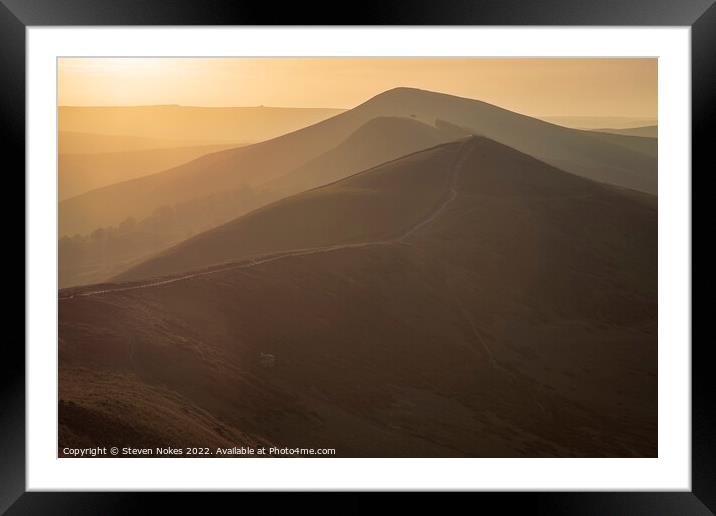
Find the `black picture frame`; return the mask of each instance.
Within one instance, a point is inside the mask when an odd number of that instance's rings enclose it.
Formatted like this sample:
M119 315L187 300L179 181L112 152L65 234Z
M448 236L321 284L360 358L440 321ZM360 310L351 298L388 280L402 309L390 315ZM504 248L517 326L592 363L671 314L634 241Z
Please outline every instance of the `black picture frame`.
M514 25L690 26L692 43L692 169L713 172L710 136L716 121L716 6L712 0L455 0L402 2L398 0L339 2L328 5L285 2L279 6L271 2L215 0L0 0L0 139L6 164L5 174L17 178L25 165L25 29L30 26L125 25ZM692 342L692 492L528 493L480 493L468 503L479 503L482 508L499 507L502 514L517 510L539 514L580 514L687 515L716 514L716 424L714 405L709 395L716 391L708 353L710 342ZM25 354L18 338L3 341L0 401L0 514L15 515L38 514L141 514L161 502L162 511L206 511L208 494L122 493L53 493L25 492ZM377 494L327 495L318 505L302 496L273 497L271 513L284 504L293 510L305 502L313 511L322 506L341 513L371 512L384 504L384 496ZM424 509L446 509L442 499L422 496L418 504ZM211 494L226 503L234 494ZM244 504L258 495L242 494ZM17 207L6 220L14 221Z

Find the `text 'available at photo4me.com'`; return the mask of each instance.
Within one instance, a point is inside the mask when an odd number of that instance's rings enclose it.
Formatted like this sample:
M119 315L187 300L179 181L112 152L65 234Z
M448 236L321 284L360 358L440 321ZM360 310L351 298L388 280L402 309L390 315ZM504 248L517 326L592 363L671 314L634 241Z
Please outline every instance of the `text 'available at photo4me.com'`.
M329 457L336 456L336 450L332 448L262 446L257 447L247 446L238 446L222 448L196 447L179 448L175 447L133 447L101 446L103 447L79 448L73 448L65 447L60 449L60 457L90 457L94 458L111 457L153 457L160 458L183 457L279 457L305 457L322 456Z

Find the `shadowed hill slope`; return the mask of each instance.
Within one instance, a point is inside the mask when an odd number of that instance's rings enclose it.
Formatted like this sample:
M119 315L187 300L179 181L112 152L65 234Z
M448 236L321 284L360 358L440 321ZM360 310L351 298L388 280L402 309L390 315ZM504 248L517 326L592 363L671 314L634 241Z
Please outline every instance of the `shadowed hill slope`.
M98 226L119 223L128 216L143 217L159 207L248 185L255 188L267 185L280 189L275 180L314 159L339 144L362 125L376 117L412 117L432 124L438 119L495 140L573 173L601 181L655 193L657 183L655 158L605 140L597 133L568 129L515 113L479 101L408 88L398 88L379 95L355 108L308 127L268 141L240 148L211 154L164 172L91 192L60 204L60 235L87 232ZM306 180L298 190L320 186Z
M146 151L195 146L232 144L237 145L247 142L229 141L214 142L204 139L196 140L157 138L151 138L114 134L86 133L67 131L58 131L58 154L90 154Z
M164 281L84 288L59 294L60 445L154 442L171 434L170 444L192 446L198 434L208 446L219 446L232 434L239 440L292 446L333 447L340 457L419 456L527 457L548 456L656 456L657 205L653 196L595 183L562 171L483 137L420 152L328 186L276 203L176 248L163 267L206 249L219 252L222 245L238 256L249 241L257 252L296 245L311 252L281 254ZM106 422L100 428L86 424L86 420Z
M181 243L118 276L116 280L127 281L180 273L185 271L277 252L320 246L386 239L419 218L439 202L444 195L459 142L421 152L393 161L335 183L281 200Z
M304 190L306 185L317 186L324 185L345 178L353 173L367 169L420 150L465 137L465 133L450 127L435 127L409 118L391 117L378 117L367 122L334 148L301 166L267 184L267 188L291 194Z
M192 160L209 153L237 147L236 143L229 145L225 144L211 145L194 145L190 146L128 151L76 153L59 153L58 158L58 200L62 201L92 190L161 171Z
M643 118L612 116L540 116L539 118L554 124L572 128L587 130L598 130L601 128L611 128L619 130L656 125L658 119L653 117L647 118Z
M382 118L370 120L333 149L259 189L244 185L177 204L160 208L147 217L123 220L120 224L94 232L87 237L79 236L61 238L59 247L60 265L60 288L104 281L145 260L163 249L277 199L305 190L306 185L321 185L406 154L463 136L464 132L448 126L438 128L407 118ZM106 200L113 203L112 211L118 215L127 210L127 206L111 195ZM76 202L71 200L60 205L62 221L67 214L65 207ZM89 155L90 162L106 155ZM91 224L95 219L82 219L82 224ZM98 200L93 194L81 197ZM109 161L115 168L122 163ZM117 192L117 188L109 187L108 192Z
M646 126L629 128L606 128L592 129L592 131L606 133L621 135L642 137L657 138L658 134L658 125L650 125Z
M329 128L314 134L313 127L263 143L206 155L194 161L167 171L95 190L60 203L60 235L88 231L98 226L119 223L128 216L139 218L147 216L159 207L247 187L262 189L262 197L269 201L278 199L283 196L319 186L325 181L347 176L371 166L454 138L458 133L449 127L438 129L414 120L381 117L376 120L369 118L342 137L343 131L336 133ZM242 206L236 206L237 214L241 213Z
M606 132L594 131L589 131L607 143L618 146L633 152L642 154L651 159L657 160L658 155L658 142L657 138L638 136L624 135L614 134Z
M595 138L592 132L569 129L506 110L480 101L409 88L398 88L382 94L355 109L363 108L380 111L387 115L414 114L419 117L439 118L506 145L570 172L601 182L605 182L652 193L656 193L656 163L654 159L613 145L615 141L609 142Z

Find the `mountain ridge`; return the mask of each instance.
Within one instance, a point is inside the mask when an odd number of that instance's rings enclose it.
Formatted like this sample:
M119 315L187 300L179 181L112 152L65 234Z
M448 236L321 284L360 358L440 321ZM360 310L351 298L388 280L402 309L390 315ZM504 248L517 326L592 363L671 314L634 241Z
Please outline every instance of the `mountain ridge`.
M231 233L231 229L257 217L261 217L273 210L294 203L299 213L305 199L319 197L332 188L339 191L351 189L351 185L369 175L378 173L393 166L400 166L404 160L411 165L415 161L444 150L467 146L479 147L481 142L485 145L496 145L500 148L508 149L533 168L539 163L553 174L558 174L561 182L573 183L577 185L588 185L592 188L607 190L634 200L648 197L648 194L639 194L579 177L557 169L530 156L483 137L474 136L455 142L442 144L401 157L316 188L290 196L262 207L178 244L115 277L119 281L133 281L145 279L149 277L181 272L195 268L200 269L249 258L270 252L287 252L291 250L291 246L284 246L279 249L264 249L248 252L243 243L234 236L228 237ZM211 246L218 251L228 253L210 262L197 263L194 267L187 266L180 270L162 270L161 266L152 265L167 259L171 255L193 246L197 253L207 240L212 238L216 240ZM529 175L511 180L521 188L525 188L534 181ZM291 220L296 218L288 216L282 223L275 223L283 227L293 227ZM322 236L327 236L328 232L325 227L317 232ZM491 187L506 182L494 179ZM505 187L514 190L517 186L509 184ZM240 248L239 255L230 255ZM294 234L295 229L287 230L290 235ZM148 268L154 272L140 273ZM543 180L543 184L549 184L549 181ZM319 216L318 223L324 218ZM324 245L337 243L333 241Z
M658 233L656 197L584 179L482 136L443 144L276 203L198 240L201 251L240 244L239 249L323 245L324 252L287 255L280 259L245 261L234 267L132 290L110 285L104 291L82 296L94 286L63 293L59 305L59 446L134 445L158 442L183 448L199 437L206 446L220 446L232 439L240 443L279 443L283 446L335 448L338 457L655 457L657 453L657 353Z
M116 185L116 196L108 189L60 206L62 212L60 234L89 231L92 227L118 223L128 216L143 216L160 206L246 184L256 187L268 183L300 166L337 145L361 125L377 116L403 116L418 115L433 122L438 118L499 141L573 173L654 193L656 189L656 160L605 141L591 134L561 127L496 107L480 101L402 88L380 94L353 109L299 130L270 140L238 149L226 150L145 178L135 192L121 184ZM133 213L127 213L127 208L119 209L115 200L121 197ZM436 105L418 109L425 96ZM200 176L208 176L206 181L200 181ZM465 114L465 106L472 108Z

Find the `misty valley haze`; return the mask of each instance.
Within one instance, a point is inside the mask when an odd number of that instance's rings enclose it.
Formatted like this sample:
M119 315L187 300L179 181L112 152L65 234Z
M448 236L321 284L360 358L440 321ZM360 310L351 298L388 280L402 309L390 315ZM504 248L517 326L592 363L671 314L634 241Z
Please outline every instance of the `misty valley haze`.
M594 127L592 131L557 125L477 100L401 86L384 92L349 110L229 109L196 110L174 107L76 108L60 111L59 289L59 450L110 448L136 450L177 449L173 456L244 456L216 450L334 449L337 457L654 457L657 453L657 127Z

